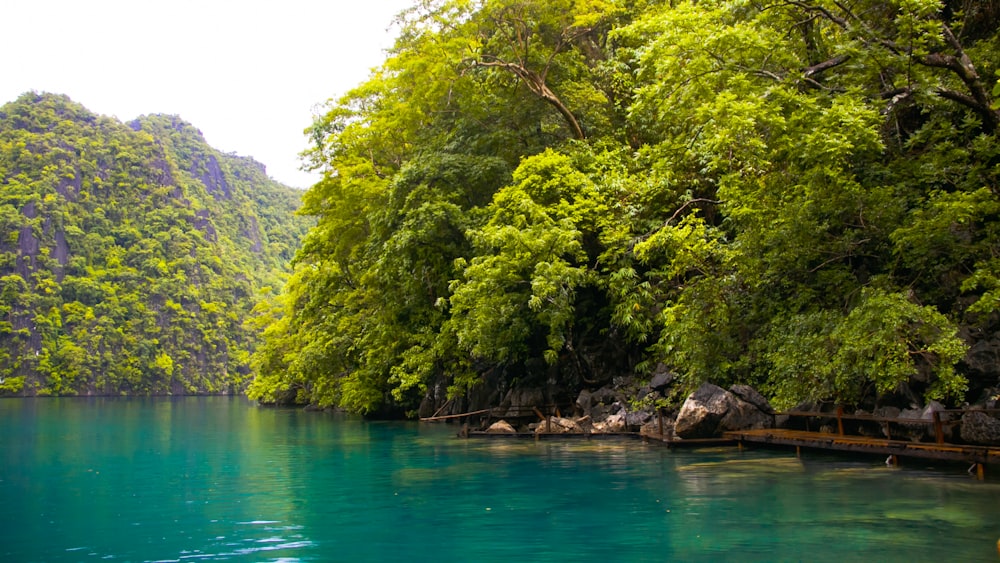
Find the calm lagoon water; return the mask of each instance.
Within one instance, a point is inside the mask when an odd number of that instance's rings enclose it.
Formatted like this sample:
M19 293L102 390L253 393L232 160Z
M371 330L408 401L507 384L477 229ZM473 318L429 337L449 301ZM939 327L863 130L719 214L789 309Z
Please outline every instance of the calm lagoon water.
M538 561L997 561L996 542L1000 535L1000 480L974 481L960 467L887 469L879 460L854 460L808 453L800 461L789 451L717 449L678 451L634 441L458 440L453 426L371 422L331 414L260 408L238 398L180 398L176 399L13 399L0 401L0 560L5 561Z

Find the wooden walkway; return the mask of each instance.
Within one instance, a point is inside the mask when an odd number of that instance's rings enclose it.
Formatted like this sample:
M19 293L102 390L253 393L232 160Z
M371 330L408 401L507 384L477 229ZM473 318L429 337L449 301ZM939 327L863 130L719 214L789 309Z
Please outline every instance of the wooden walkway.
M978 473L982 476L983 464L1000 464L1000 447L918 442L785 429L763 429L727 432L723 435L740 444L747 443L770 444L796 447L797 451L801 448L808 448L885 455L890 456L890 462L894 464L898 462L898 457L905 457L936 460L964 462L976 465Z
M945 427L957 427L966 409L950 409L933 412L931 418L889 418L863 414L847 415L841 406L834 412L795 412L773 413L773 417L782 416L804 419L805 430L778 428L724 432L721 437L705 439L680 439L666 433L662 411L658 413L659 425L658 432L642 434L635 432L595 433L494 433L469 429L466 423L459 435L465 437L558 439L638 438L673 448L690 448L735 445L742 447L746 443L787 446L795 447L798 454L804 448L889 456L886 462L896 466L900 457L971 463L979 479L984 478L984 465L1000 465L1000 445L985 446L947 443ZM469 413L421 418L428 422L452 420L482 415L488 420L496 409L485 409ZM913 429L929 425L934 442L893 439L895 437L912 435ZM810 431L810 420L817 420L819 425L829 427L835 423L836 432ZM877 425L885 438L871 436L871 427L862 435L849 432L861 433L860 425ZM547 422L551 417L535 407L530 410L539 420ZM1000 409L980 409L979 413L1000 414ZM545 410L553 410L558 414L558 406L548 405Z

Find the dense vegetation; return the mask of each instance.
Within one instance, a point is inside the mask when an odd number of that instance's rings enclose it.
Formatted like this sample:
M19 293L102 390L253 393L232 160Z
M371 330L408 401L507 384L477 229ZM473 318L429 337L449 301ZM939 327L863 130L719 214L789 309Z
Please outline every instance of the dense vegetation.
M64 96L28 93L0 109L0 395L147 394L233 392L244 388L249 374L249 359L257 340L255 329L244 325L262 294L284 282L285 270L308 225L294 216L301 194L268 178L263 166L249 158L219 153L207 145L197 129L173 116L147 115L127 124L94 114Z
M783 406L805 398L854 402L891 393L963 401L969 382L961 362L970 344L996 336L1000 308L1000 146L997 142L1000 3L959 0L806 0L425 0L402 16L403 31L385 64L314 123L312 160L327 174L305 196L305 211L319 218L303 245L282 305L267 312L272 322L254 362L260 373L249 392L264 401L333 403L360 412L412 410L429 386L447 384L456 395L499 371L504 386L554 381L572 389L663 362L678 374L681 391L705 380L756 384Z

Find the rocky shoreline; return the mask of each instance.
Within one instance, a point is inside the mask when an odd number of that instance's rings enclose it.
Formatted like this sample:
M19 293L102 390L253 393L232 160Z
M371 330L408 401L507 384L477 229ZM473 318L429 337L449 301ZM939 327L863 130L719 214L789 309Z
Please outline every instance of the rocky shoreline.
M525 389L509 393L500 408L492 412L482 430L490 434L595 434L638 433L668 440L691 440L721 438L725 432L775 428L797 428L829 433L837 432L837 412L833 405L803 404L791 410L828 414L828 417L816 416L811 428L801 428L803 420L776 412L765 397L754 388L746 385L733 385L728 390L707 382L687 397L679 409L650 406L629 410L629 403L621 393L605 386L595 391L582 390L573 405L574 416L551 415L543 417L537 407L545 396L541 389ZM968 409L960 417L939 403L933 401L920 408L881 407L869 412L858 409L844 414L851 434L932 443L936 438L933 422L936 412L947 443L979 445L1000 445L1000 421L992 404ZM669 379L655 378L642 391L646 397L661 398L669 385ZM891 430L884 420L893 420Z

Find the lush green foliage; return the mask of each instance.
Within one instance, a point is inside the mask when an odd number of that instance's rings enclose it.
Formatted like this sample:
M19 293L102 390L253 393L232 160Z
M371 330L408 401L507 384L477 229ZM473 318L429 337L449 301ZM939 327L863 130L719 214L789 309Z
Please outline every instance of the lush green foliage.
M262 166L250 159L221 154L207 146L198 130L172 116L145 116L127 125L92 113L63 96L28 94L0 108L0 367L0 394L141 394L233 392L245 386L257 334L242 326L263 289L282 284L284 270L307 225L291 216L298 205L298 193L268 179Z
M570 388L663 361L690 387L704 380L758 384L784 405L806 398L851 401L892 393L960 400L968 382L957 366L971 338L995 332L1000 305L1000 150L997 143L1000 4L957 0L833 1L426 0L402 16L405 30L384 66L315 122L313 160L327 176L307 194L306 210L319 220L307 237L281 309L274 309L251 395L266 401L313 401L363 411L412 408L428 386L444 381L457 393L498 368L507 382L554 379Z

